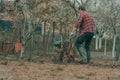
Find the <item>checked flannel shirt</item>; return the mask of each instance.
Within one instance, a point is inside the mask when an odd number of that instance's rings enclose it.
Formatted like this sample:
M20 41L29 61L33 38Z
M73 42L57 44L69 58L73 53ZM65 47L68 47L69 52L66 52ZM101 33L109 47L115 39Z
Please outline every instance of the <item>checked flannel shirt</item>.
M89 13L85 11L86 12L81 13L79 18L78 19L77 24L76 22L75 26L77 30L79 27L80 31L79 29L80 35L81 35L85 33L86 32L94 32L94 28L93 27L94 21L90 13Z

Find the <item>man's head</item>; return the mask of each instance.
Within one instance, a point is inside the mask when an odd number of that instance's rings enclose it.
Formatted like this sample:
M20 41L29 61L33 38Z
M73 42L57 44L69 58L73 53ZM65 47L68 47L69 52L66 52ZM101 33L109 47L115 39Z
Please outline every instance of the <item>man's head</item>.
M15 0L16 4L17 3L21 0Z
M86 11L85 7L83 6L79 6L78 8L79 10Z

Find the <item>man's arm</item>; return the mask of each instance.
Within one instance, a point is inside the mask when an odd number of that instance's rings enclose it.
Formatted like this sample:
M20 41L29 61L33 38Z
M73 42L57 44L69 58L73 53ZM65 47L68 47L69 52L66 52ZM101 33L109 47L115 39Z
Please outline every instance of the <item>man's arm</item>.
M79 17L77 22L73 28L72 33L76 33L77 29L80 27L82 26L80 26L82 21L83 15L81 13L80 17Z

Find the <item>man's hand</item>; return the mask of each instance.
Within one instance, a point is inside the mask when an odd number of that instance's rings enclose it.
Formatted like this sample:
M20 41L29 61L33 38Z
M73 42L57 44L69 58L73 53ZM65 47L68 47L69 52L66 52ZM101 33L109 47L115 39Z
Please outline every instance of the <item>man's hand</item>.
M75 27L74 27L70 34L70 37L74 36L76 33L77 28Z
M71 31L70 36L73 36L75 34L72 32Z

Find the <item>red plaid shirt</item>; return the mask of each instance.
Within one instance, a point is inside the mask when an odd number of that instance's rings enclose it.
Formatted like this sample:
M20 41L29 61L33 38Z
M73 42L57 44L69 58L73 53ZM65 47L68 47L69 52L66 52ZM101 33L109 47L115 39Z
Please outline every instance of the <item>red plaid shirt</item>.
M93 27L94 21L90 13L86 12L82 12L84 13L81 13L79 18L75 26L77 29L80 28L80 34L84 34L86 32L94 32L94 28Z

